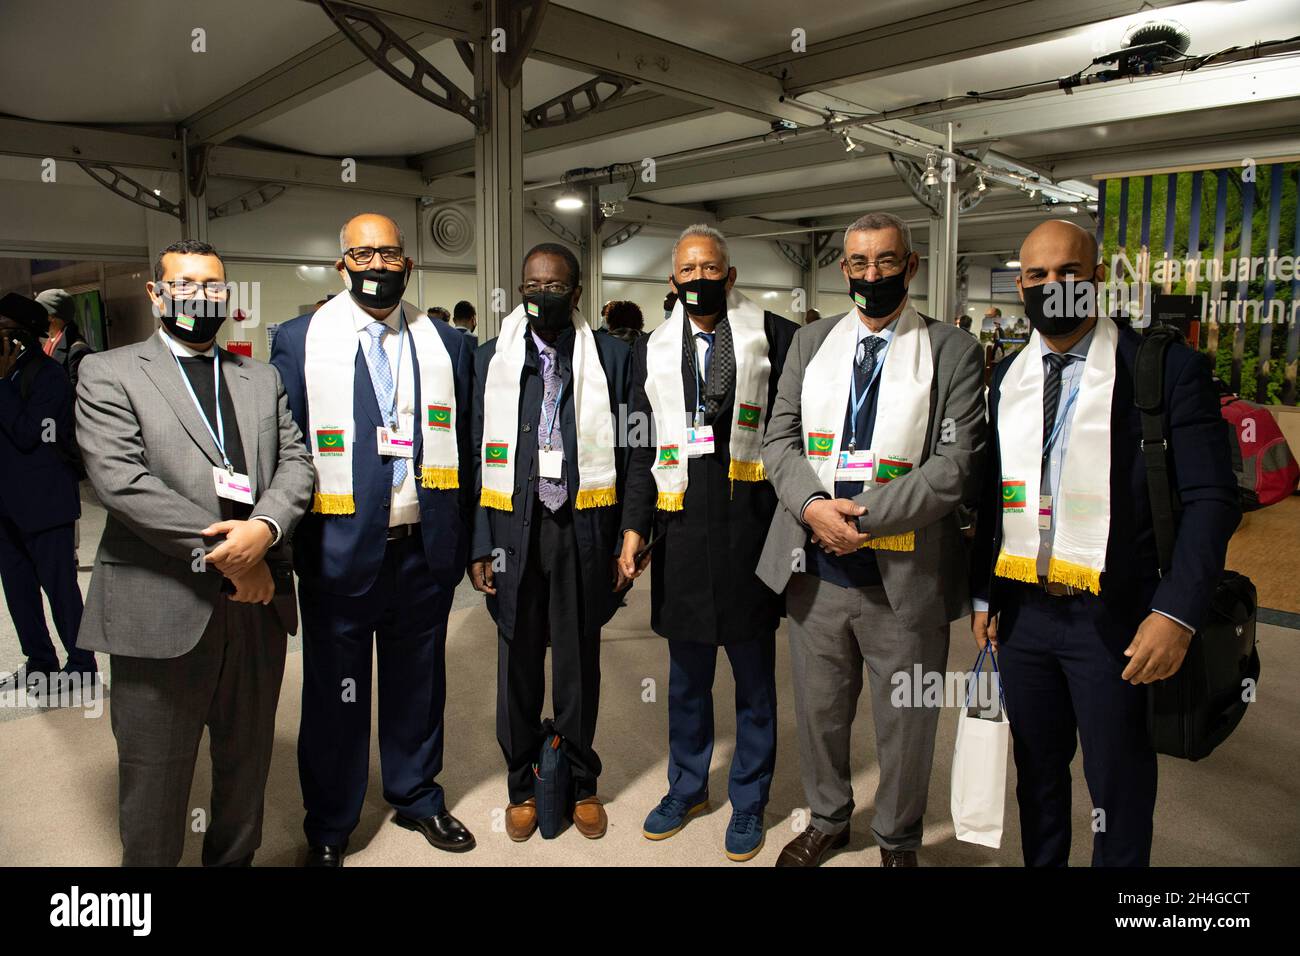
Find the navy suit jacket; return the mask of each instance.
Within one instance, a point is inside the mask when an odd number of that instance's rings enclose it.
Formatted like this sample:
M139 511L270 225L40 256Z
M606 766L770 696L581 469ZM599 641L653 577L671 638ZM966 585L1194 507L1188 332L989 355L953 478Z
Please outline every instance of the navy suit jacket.
M476 469L482 446L484 396L488 367L496 351L495 337L477 349L473 425L473 453L476 463L472 559L492 557L496 548L501 550L500 570L494 571L496 595L487 597L487 608L508 640L514 633L518 594L529 551L530 522L539 503L537 496L537 430L543 393L540 359L529 332L520 392L519 429L513 448L517 450L511 512L478 506L482 473ZM617 442L616 457L618 505L578 510L575 506L577 490L574 467L577 457L574 394L571 363L573 337L565 333L556 344L563 391L559 426L563 441L566 477L582 574L582 599L586 626L601 627L619 606L620 598L613 590L613 560L621 546L621 512L627 472L627 449L624 442ZM596 335L595 342L607 382L611 410L617 429L619 420L626 418L631 392L631 348L609 335Z
M81 516L77 474L60 453L58 442L45 441L48 423L52 422L55 436L71 443L74 432L74 395L67 375L61 366L37 349L28 349L17 363L15 374L0 381L0 502L4 511L23 533L34 533L74 522ZM22 396L22 389L28 392L26 400Z
M1207 357L1179 343L1165 353L1164 398L1171 487L1182 508L1170 570L1160 577L1144 460L1141 454L1141 416L1134 403L1134 366L1141 337L1131 329L1120 328L1112 403L1110 491L1111 522L1100 594L1109 623L1131 633L1151 610L1159 610L1197 629L1203 626L1218 577L1225 565L1227 544L1241 517L1237 483L1231 467L1229 429L1222 419ZM1000 384L1015 356L1009 356L996 367L989 393L990 449L983 483L973 558L972 596L987 599L994 614L1014 583L992 573L1001 546L1000 449L997 428Z
M394 459L378 456L375 428L382 423L364 354L358 341L355 361L353 479L356 514L340 516L309 512L298 525L293 538L294 564L298 575L314 587L345 596L359 596L373 586L385 554ZM452 363L457 404L456 423L460 476L458 490L438 490L417 486L424 548L431 572L447 587L454 586L464 572L467 561L468 535L468 507L473 479L473 449L469 440L473 390L472 345L461 332L438 321L432 324L447 350ZM304 372L306 334L313 315L302 315L282 325L276 334L271 359L284 383L292 415L311 446ZM420 405L418 359L413 348L406 350L413 363L417 416ZM413 463L419 463L422 452L422 428L416 427Z

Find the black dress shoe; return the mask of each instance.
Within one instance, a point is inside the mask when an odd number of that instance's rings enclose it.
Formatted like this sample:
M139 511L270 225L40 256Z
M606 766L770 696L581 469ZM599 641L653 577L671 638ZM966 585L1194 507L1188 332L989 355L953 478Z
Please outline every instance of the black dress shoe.
M307 853L303 866L308 868L319 867L342 867L346 849L346 844L340 845L310 844Z
M831 850L843 848L849 842L849 831L848 827L836 834L827 834L810 824L799 836L786 845L775 864L778 867L818 867Z
M395 815L394 822L406 829L422 833L431 845L436 848L450 852L465 852L474 848L476 844L475 837L450 813L444 812L433 816L419 819L405 817L400 814Z

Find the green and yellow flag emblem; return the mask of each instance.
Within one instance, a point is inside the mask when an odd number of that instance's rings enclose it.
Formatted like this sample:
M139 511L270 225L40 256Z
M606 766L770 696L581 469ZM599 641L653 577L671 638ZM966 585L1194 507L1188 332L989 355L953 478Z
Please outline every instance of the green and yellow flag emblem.
M485 448L484 464L488 466L499 467L508 465L508 442L487 442Z
M1025 481L1021 480L1004 480L1002 482L1002 507L1004 512L1023 512L1027 503L1027 495Z
M875 479L877 483L885 483L906 474L912 470L913 466L911 462L899 459L893 459L881 457L876 464Z
M658 464L663 467L672 467L680 465L680 453L678 444L660 446L659 453Z
M345 453L345 429L340 428L336 429L318 429L316 433L316 445L318 455L341 455Z
M444 405L430 404L427 410L429 427L437 429L449 430L451 426L451 407Z
M737 426L756 431L759 427L761 419L761 406L743 403L739 403L737 414Z
M835 434L824 432L809 432L808 436L807 449L807 457L811 459L822 459L829 458L833 453L835 441Z

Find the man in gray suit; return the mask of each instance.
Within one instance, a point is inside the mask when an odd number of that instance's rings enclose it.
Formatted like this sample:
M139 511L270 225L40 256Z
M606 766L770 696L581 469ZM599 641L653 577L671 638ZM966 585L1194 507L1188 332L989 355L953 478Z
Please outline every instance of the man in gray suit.
M787 357L764 442L763 463L780 500L757 572L772 590L786 593L802 776L813 822L782 851L777 866L818 866L829 852L847 845L853 804L849 737L867 664L881 773L872 828L884 866L914 866L919 848L939 707L919 705L908 692L901 707L890 699L899 684L910 691L916 664L923 673L942 673L948 655L949 622L968 613L967 553L955 514L962 501L974 501L976 462L986 442L981 356L974 338L954 327L919 315L908 301L908 287L919 266L906 223L891 214L864 215L846 230L841 265L855 308L798 330Z
M275 368L215 347L228 296L223 263L210 245L189 239L162 250L146 287L163 327L143 342L87 357L81 366L77 399L77 434L89 478L108 514L91 581L77 646L111 654L111 721L119 752L119 815L124 865L177 865L192 817L189 796L200 739L207 725L213 766L211 803L205 815L204 865L248 865L261 840L263 802L288 633L297 629L291 566L283 553L287 538L311 501L313 469Z

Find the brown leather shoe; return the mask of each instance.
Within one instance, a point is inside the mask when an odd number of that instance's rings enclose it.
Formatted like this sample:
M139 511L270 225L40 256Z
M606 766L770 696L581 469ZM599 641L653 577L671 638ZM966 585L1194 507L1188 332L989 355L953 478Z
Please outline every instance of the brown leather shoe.
M779 867L815 867L820 865L824 858L830 851L842 848L848 844L850 834L848 827L836 834L829 834L819 830L810 824L802 833L784 847L775 865Z
M880 851L881 857L880 867L918 867L916 850L902 850L892 851L881 847Z
M573 815L573 821L578 831L585 837L589 839L597 839L605 835L608 824L607 815L598 796L592 796L578 801L575 805Z
M506 809L505 822L507 834L512 841L519 842L526 841L537 828L537 818L535 798L530 798L521 804L509 804Z

